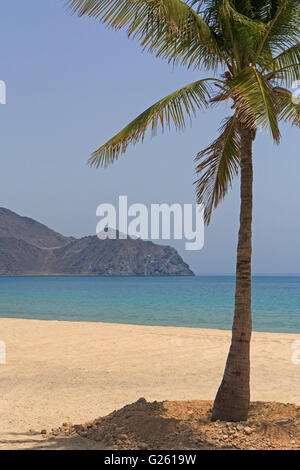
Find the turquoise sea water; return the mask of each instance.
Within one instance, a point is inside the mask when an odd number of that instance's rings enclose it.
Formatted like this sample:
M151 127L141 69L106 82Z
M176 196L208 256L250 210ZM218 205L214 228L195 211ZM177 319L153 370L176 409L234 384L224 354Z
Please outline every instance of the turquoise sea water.
M107 278L97 277L0 277L0 317L28 318L46 320L93 321L150 325L180 326L225 329L231 329L234 301L234 276L198 276L196 277L132 277L128 278L120 277ZM253 327L257 331L300 333L300 276L258 276L253 279Z

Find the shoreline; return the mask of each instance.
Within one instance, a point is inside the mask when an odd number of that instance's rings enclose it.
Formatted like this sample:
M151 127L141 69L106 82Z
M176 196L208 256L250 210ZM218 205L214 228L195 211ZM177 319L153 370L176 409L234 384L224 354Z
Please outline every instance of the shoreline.
M55 276L31 277L8 277L0 279L1 291L1 301L0 316L4 318L37 319L45 320L106 322L128 324L230 330L232 326L234 306L234 278L225 276L219 278L214 276L176 277L115 277L83 276L59 277ZM253 331L293 334L300 334L299 311L299 277L277 277L258 277L254 279L253 296Z
M138 323L121 323L115 322L93 321L88 321L72 319L71 320L51 319L32 318L20 317L2 317L0 314L0 322L3 320L11 320L30 321L56 323L73 323L77 324L80 323L84 324L105 325L119 326L120 325L131 327L141 327L175 329L181 329L207 331L213 331L226 332L231 334L231 329L201 327L195 326L168 325L154 325ZM287 332L282 332L262 331L253 329L251 334L262 334L295 336L300 338L300 332Z
M212 400L217 392L223 373L231 337L231 331L182 327L147 326L109 323L35 320L0 318L0 340L6 343L7 365L0 365L1 390L0 397L0 410L2 422L1 448L30 448L30 442L42 438L29 435L29 431L55 428L64 422L81 423L102 416L144 397L149 401L180 400ZM300 339L300 334L253 332L251 359L252 363L251 388L251 401L272 401L300 405L299 393L300 385L300 365L292 364L293 342Z

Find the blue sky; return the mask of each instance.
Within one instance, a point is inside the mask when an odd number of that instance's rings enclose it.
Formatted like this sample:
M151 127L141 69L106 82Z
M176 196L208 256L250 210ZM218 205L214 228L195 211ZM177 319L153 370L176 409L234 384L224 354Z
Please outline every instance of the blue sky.
M17 0L1 4L1 24L0 79L7 83L7 104L0 106L1 131L0 148L1 156L0 191L0 205L38 220L66 235L82 236L94 233L97 221L95 211L99 203L116 203L119 195L126 194L130 203L195 203L194 187L194 156L214 139L222 119L230 114L230 108L225 106L197 115L192 127L188 126L185 133L166 132L129 149L115 165L105 170L90 169L86 164L88 154L107 140L139 113L165 95L188 83L205 76L202 72L190 71L180 67L175 68L147 53L142 53L138 43L127 39L125 32L113 32L91 19L71 17L65 10L60 0ZM300 167L299 151L300 131L283 125L282 130L282 144L278 147L274 145L268 135L259 134L254 147L254 249L253 268L255 273L300 273L299 229ZM198 252L184 252L184 242L171 242L197 273L234 273L239 213L239 180L237 179L228 197L215 213L210 227L206 229L204 249Z

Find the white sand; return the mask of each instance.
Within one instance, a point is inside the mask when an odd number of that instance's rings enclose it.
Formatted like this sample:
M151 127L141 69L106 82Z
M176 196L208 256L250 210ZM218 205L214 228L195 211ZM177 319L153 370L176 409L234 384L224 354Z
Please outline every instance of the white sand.
M11 319L0 319L0 340L5 341L7 348L7 365L0 365L0 408L1 424L0 449L25 448L86 448L86 442L79 439L47 441L41 440L41 435L29 435L29 428L38 431L44 428L50 429L68 421L79 423L101 416L143 397L149 400L172 400L213 399L221 380L230 340L230 332L225 331L167 327L157 327L96 323L57 322ZM252 400L286 402L300 404L300 365L294 365L291 360L293 342L300 339L300 335L263 333L254 333L252 349ZM89 443L91 448L97 444Z

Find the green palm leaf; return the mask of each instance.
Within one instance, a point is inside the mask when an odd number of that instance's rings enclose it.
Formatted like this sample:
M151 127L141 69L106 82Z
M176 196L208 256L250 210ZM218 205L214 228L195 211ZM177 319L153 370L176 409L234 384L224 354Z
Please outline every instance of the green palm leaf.
M185 3L180 0L68 0L67 4L72 11L80 16L87 15L98 19L113 29L127 28L128 34L138 38L143 48L171 61L192 65L210 67L216 67L219 61L222 60L217 38L212 32L204 19Z
M292 86L293 82L300 79L300 42L285 50L284 50L269 63L266 65L266 69L270 71L275 73L276 79L281 83L283 83L287 86Z
M224 124L221 128L219 137L206 149L197 154L196 161L200 161L196 168L196 172L198 176L196 183L197 195L197 203L204 204L205 208L204 215L205 221L208 225L211 219L212 212L224 198L232 184L233 178L238 174L240 162L240 137L237 124L237 113L234 116L226 119Z
M279 115L280 119L291 124L295 126L300 127L300 102L293 102L293 94L288 90L282 88L274 88L274 91L277 96L278 103L279 109ZM298 99L297 101L299 101L299 97Z
M176 129L181 131L185 126L185 120L186 114L190 119L196 111L207 106L211 95L211 88L209 84L210 79L194 82L174 92L156 103L141 114L116 135L92 154L89 160L90 164L98 167L104 164L105 166L113 162L120 154L125 152L129 144L135 144L143 138L150 125L152 129L152 134L156 133L159 123L164 131L165 126L169 128L173 122Z
M254 60L254 62L263 64L266 61L264 60L271 52L272 58L282 51L283 44L287 48L291 47L298 43L300 38L300 5L299 0L275 0L270 2L267 11L268 21L266 31L261 37Z
M269 129L275 141L279 143L280 135L278 124L278 113L276 101L271 85L255 67L249 67L244 70L229 83L229 88L234 97L235 102L235 106L239 113L240 120L248 127L260 127Z

